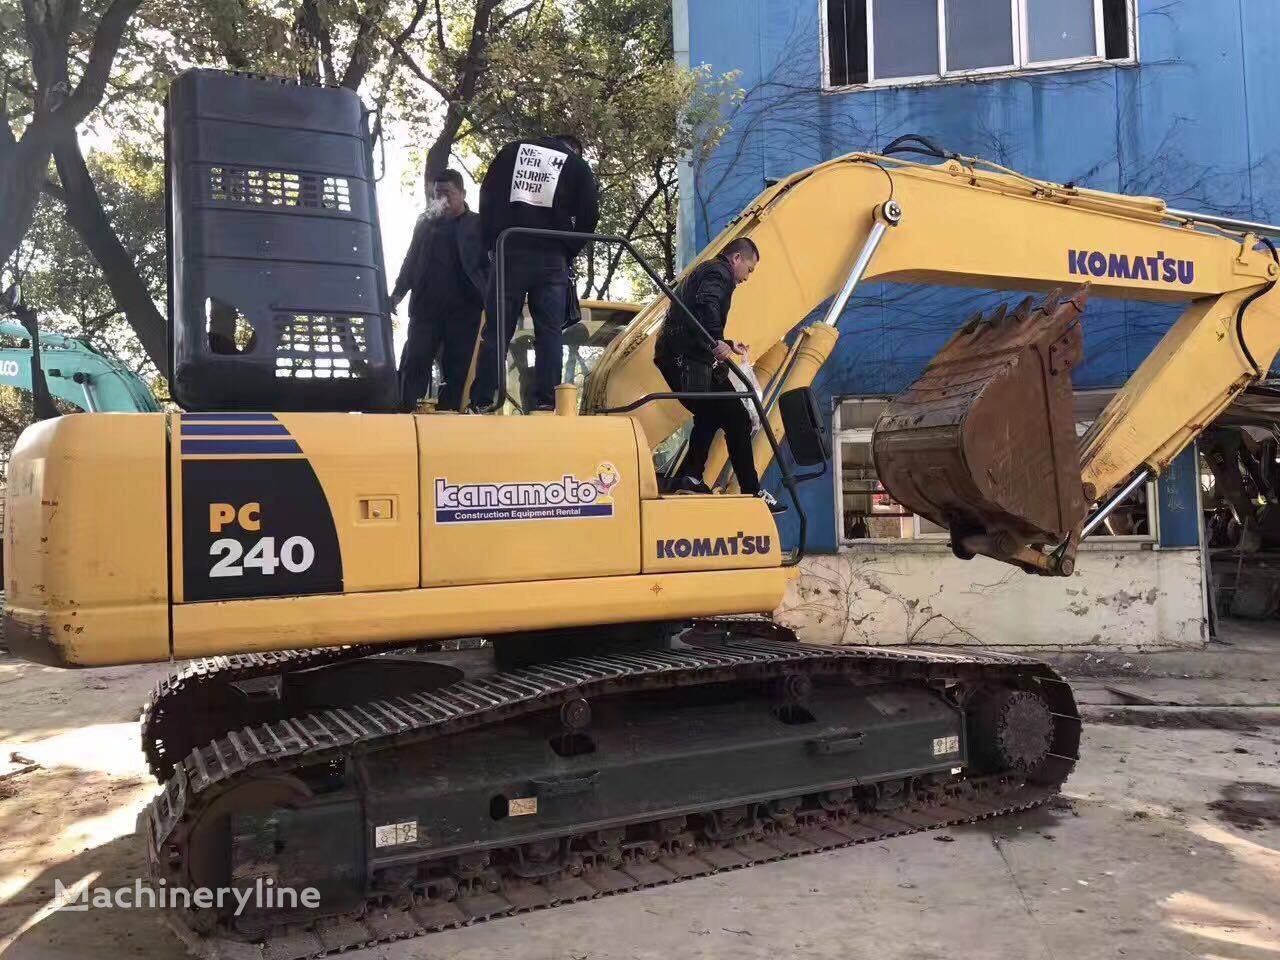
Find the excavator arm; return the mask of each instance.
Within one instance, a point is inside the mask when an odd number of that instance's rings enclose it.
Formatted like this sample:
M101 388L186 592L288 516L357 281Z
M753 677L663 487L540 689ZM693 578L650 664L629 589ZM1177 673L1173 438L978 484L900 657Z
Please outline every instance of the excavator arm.
M1236 230L1172 210L1160 199L1118 195L1032 179L974 158L955 157L933 166L875 154L852 154L795 174L766 190L708 246L701 257L713 256L735 237L749 236L761 250L761 262L750 282L736 293L727 335L751 344L767 400L810 381L835 346L836 323L856 284L872 280L1028 292L1073 291L1072 298L976 318L962 327L922 377L890 406L878 427L874 451L882 480L904 506L952 529L957 554L985 553L1042 573L1067 574L1088 507L1145 472L1158 475L1246 386L1266 371L1280 347L1280 297L1272 292L1280 270L1274 249L1254 231ZM1070 369L1080 357L1079 313L1089 296L1187 305L1179 319L1077 445L1069 417ZM668 306L661 297L641 312L603 356L587 386L587 407L602 409L663 388L651 355ZM637 413L654 444L669 436L688 416L676 403L651 404ZM824 322L796 327L826 301ZM1054 510L1037 509L1047 497Z

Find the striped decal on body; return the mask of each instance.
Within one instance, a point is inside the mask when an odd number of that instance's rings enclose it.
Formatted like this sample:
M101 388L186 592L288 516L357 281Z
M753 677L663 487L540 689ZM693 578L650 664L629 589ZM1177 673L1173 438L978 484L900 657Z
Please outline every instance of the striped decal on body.
M223 424L201 423L189 424L183 423L181 430L182 437L198 436L239 437L263 436L288 437L290 433L282 423L233 423Z
M301 454L302 450L296 441L292 439L279 440L269 439L188 439L184 437L181 441L181 451L182 455L218 454Z
M271 413L186 413L181 415L180 448L182 456L300 456L303 452L299 444L290 435L286 426Z

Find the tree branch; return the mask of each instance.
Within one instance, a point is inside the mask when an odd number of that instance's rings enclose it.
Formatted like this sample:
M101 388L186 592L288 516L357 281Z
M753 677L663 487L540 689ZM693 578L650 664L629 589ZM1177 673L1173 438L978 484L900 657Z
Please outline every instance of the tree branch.
M493 32L500 33L507 25L532 9L537 5L536 0L533 1L508 13L505 15L496 19L493 24Z
M334 65L332 36L320 13L316 0L303 0L295 18L295 30L307 38L307 47L318 53L324 83L332 84L336 82L336 70ZM304 76L309 75L314 76L314 71L308 63L300 71Z
M621 235L628 239L632 239L631 235L643 219L648 210L663 190L660 183L648 196L632 218L627 227ZM611 254L608 260L605 274L597 290L599 296L603 298L625 251L620 245Z
M73 130L59 137L54 146L54 159L63 188L66 220L75 230L101 269L117 305L125 315L152 363L162 372L168 369L167 325L138 270L134 259L121 243L103 207Z
M440 0L434 0L436 18L435 21L438 45L441 52L445 55L449 53L444 34L444 20L441 8L441 4Z
M353 90L358 89L374 62L376 50L372 40L378 29L378 22L382 16L383 6L378 0L371 0L357 16L359 24L350 59L341 81L341 87Z
M491 17L499 0L476 0L475 12L466 53L458 59L455 86L447 98L448 106L438 134L428 151L424 168L424 182L429 184L446 166L461 125L467 117L469 107L476 94L485 65L485 54L489 42Z
M75 90L55 112L64 128L74 128L96 107L103 95L110 72L127 24L139 5L141 0L112 0L111 5L103 15L95 32L88 63Z
M402 40L388 37L388 41L398 57L416 78L430 87L448 103L452 101L453 93L429 75L404 48Z

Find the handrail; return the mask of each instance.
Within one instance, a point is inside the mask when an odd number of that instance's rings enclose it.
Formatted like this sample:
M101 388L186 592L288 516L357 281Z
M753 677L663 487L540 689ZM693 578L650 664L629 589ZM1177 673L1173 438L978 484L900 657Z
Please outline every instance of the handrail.
M626 238L618 236L530 227L510 227L500 232L495 245L495 360L498 375L496 397L488 406L480 408L480 413L492 413L500 407L505 396L506 364L505 334L506 328L506 277L505 252L508 239L514 235L548 239L570 239L618 245L624 248L672 304L678 307L707 346L715 348L716 342L693 313ZM769 442L784 485L797 512L799 528L798 546L785 557L782 566L794 566L802 560L807 530L807 517L800 501L793 471L781 455L781 450L759 398L754 391L695 393L674 391L648 394L625 406L601 410L605 415L628 413L648 403L663 400L702 399L731 402L749 399L757 411L761 426ZM740 383L747 383L741 369L731 360L722 360Z

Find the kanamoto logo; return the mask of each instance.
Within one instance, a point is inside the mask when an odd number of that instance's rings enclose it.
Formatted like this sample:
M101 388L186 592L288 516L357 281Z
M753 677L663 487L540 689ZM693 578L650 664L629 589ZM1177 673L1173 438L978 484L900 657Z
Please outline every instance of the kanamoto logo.
M559 480L486 484L453 484L443 477L435 479L435 518L437 523L460 523L525 520L559 520L613 516L614 492L622 477L612 463L604 462L588 480L572 474L563 474Z

